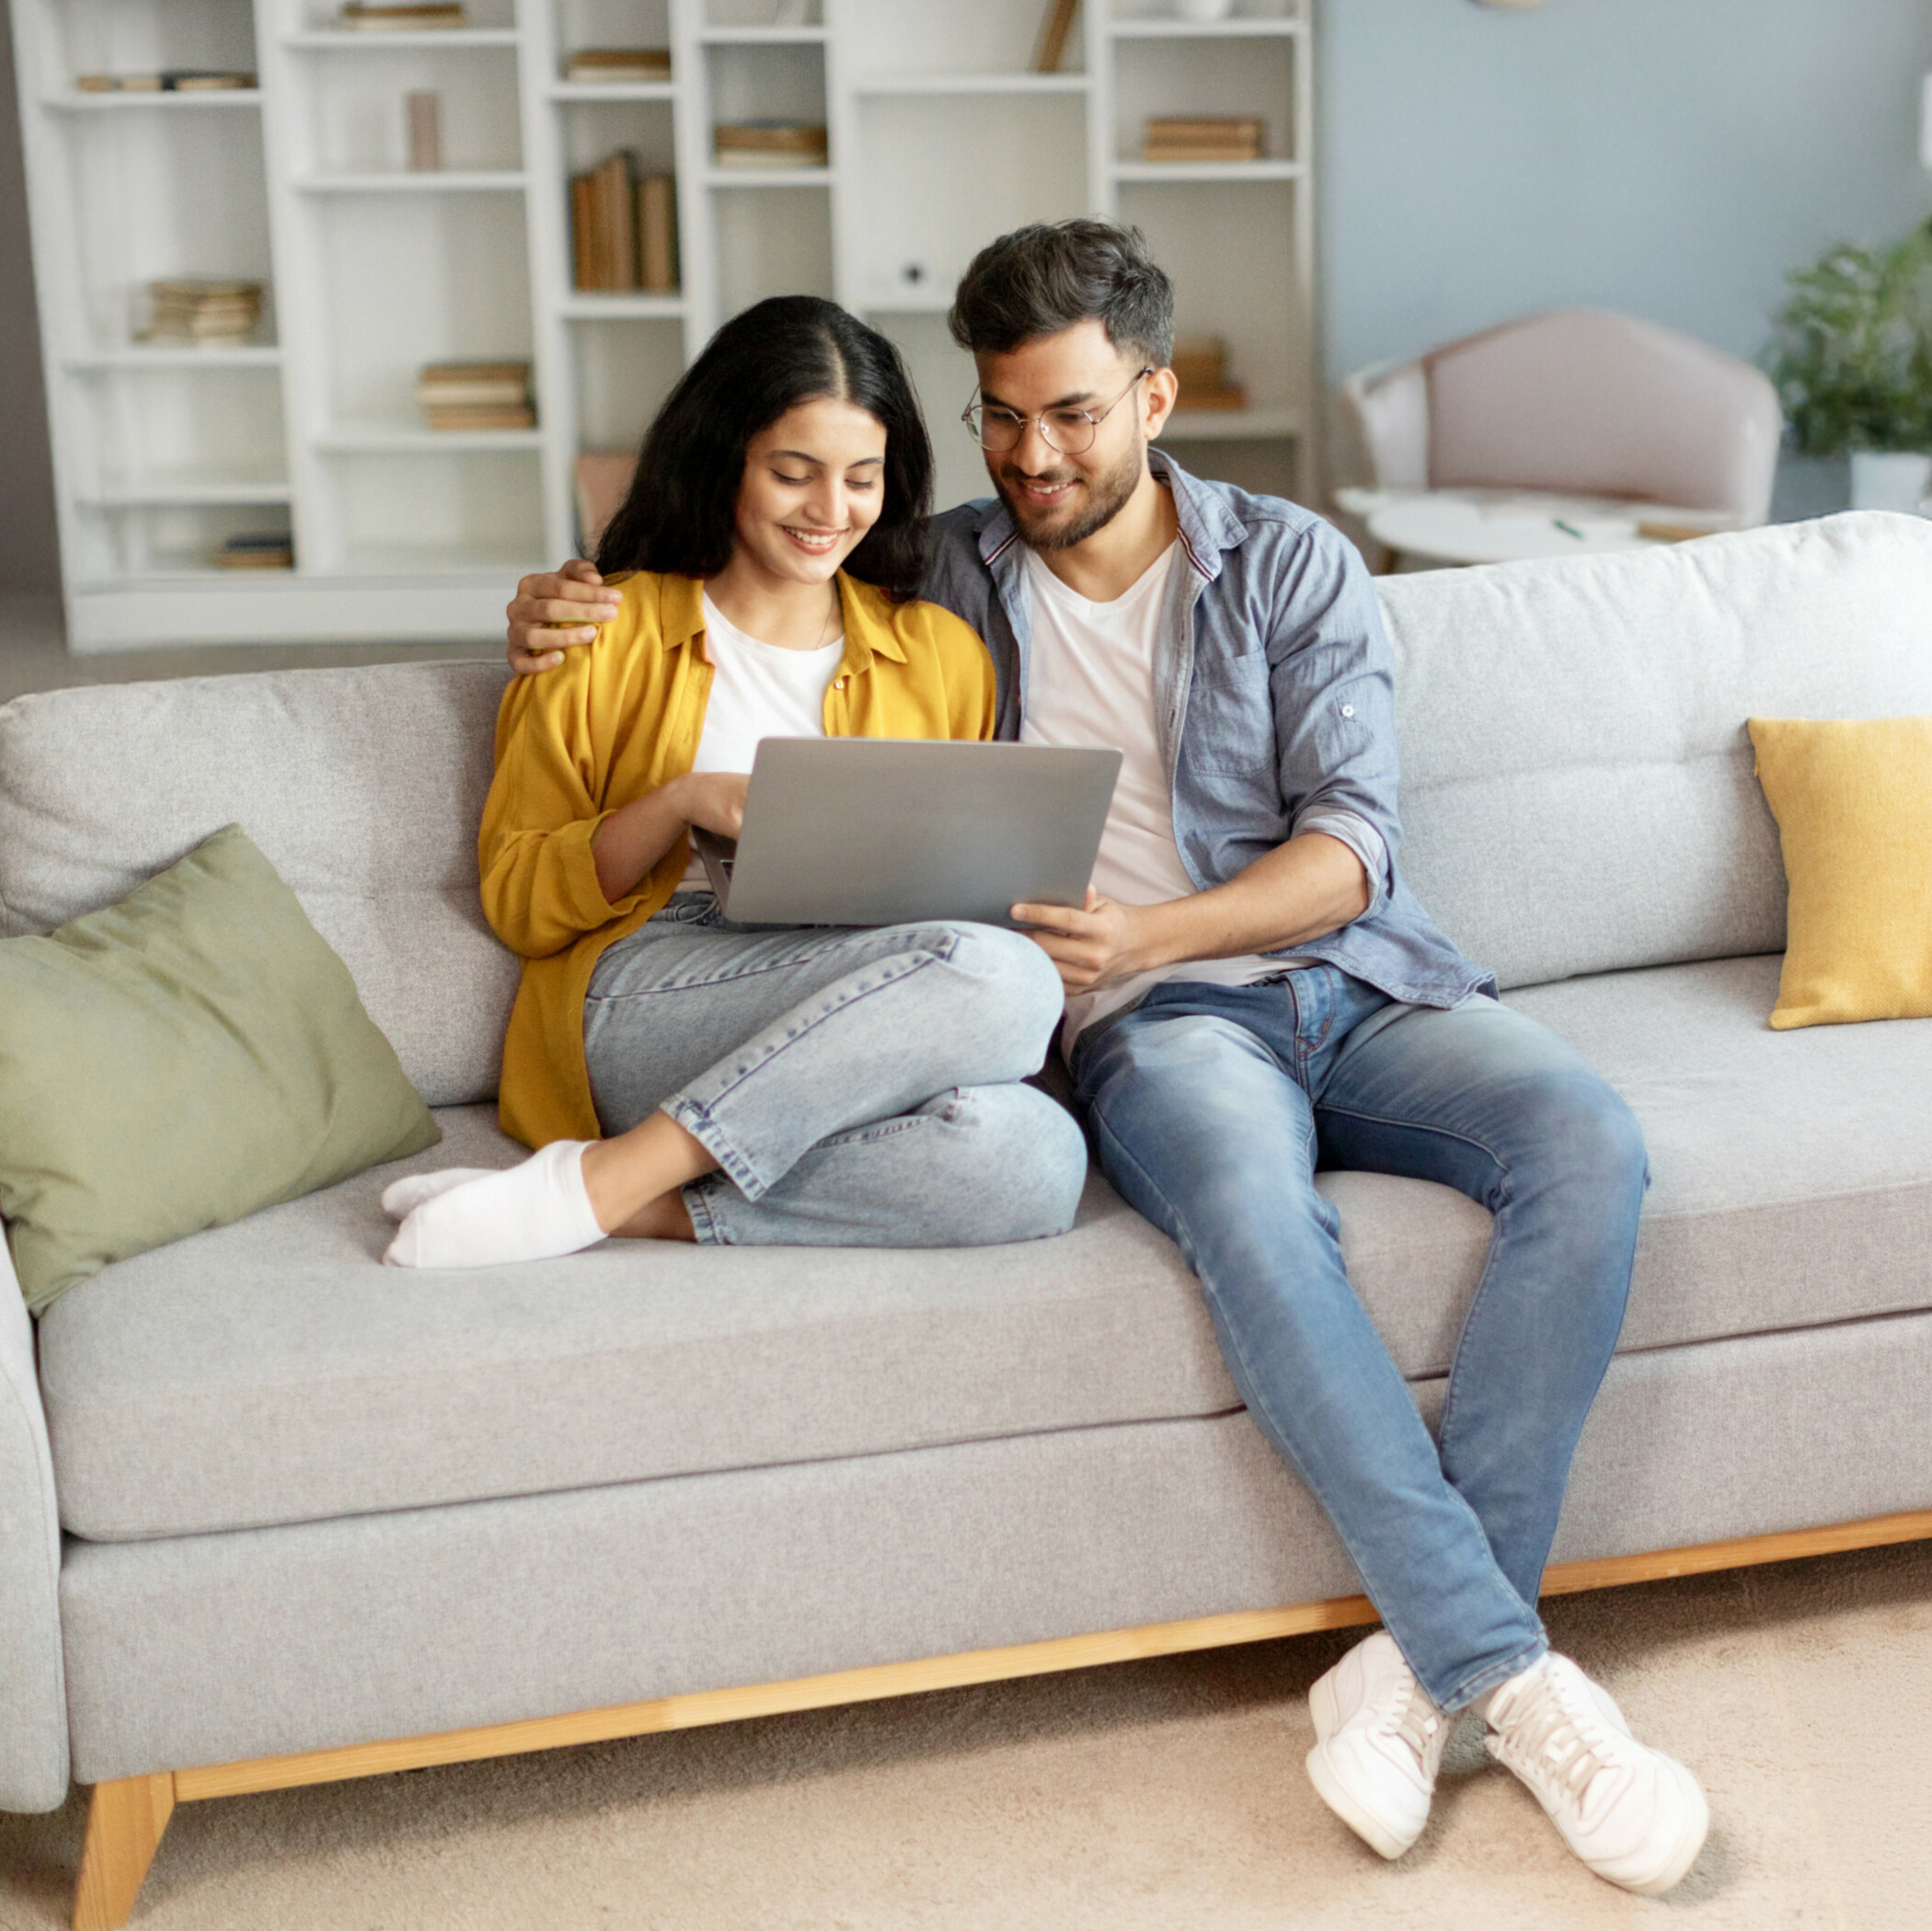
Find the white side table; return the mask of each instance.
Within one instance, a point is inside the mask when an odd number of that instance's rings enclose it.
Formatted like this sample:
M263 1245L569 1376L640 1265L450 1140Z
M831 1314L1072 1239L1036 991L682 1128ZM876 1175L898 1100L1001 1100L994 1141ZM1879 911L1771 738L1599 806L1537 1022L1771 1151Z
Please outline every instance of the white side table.
M1466 489L1424 490L1346 488L1335 492L1337 506L1364 521L1374 540L1401 557L1427 565L1467 565L1651 547L1731 527L1723 518L1671 506L1530 492Z

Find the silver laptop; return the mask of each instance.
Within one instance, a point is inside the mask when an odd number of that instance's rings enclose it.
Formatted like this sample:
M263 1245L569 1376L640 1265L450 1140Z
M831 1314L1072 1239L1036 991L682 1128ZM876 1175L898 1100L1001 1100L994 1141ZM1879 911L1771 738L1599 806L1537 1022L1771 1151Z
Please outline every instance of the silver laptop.
M944 918L1008 925L1014 902L1083 904L1121 758L1120 751L944 741L766 738L756 748L741 837L735 845L699 829L692 837L725 915L740 924L879 925Z

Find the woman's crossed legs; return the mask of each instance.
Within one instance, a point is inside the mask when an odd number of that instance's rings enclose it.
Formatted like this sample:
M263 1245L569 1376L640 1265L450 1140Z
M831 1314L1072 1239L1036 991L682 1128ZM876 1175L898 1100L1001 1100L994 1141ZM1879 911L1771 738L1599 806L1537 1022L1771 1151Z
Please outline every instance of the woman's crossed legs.
M420 1267L473 1265L567 1253L615 1232L737 1244L964 1245L1038 1237L1070 1226L1087 1167L1083 1138L1063 1109L1020 1081L1041 1064L1062 1001L1057 974L1029 939L989 926L945 923L873 929L754 930L730 926L707 897L684 897L604 955L592 982L584 1019L586 1059L605 1141L556 1144L505 1174L420 1176L395 1185L385 1202L406 1222L389 1259Z

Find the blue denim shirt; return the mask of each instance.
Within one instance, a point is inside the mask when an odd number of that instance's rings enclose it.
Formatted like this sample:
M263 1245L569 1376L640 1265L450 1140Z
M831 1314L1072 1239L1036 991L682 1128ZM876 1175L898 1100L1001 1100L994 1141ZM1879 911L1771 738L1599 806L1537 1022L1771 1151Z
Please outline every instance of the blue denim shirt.
M1328 962L1403 1003L1449 1007L1476 992L1495 993L1494 978L1461 955L1415 899L1398 870L1397 757L1393 712L1393 658L1372 580L1353 546L1318 516L1290 502L1191 477L1160 451L1149 452L1155 475L1171 489L1188 568L1171 572L1156 672L1157 743L1169 780L1179 857L1198 890L1223 884L1300 830L1365 823L1381 845L1369 909L1344 928L1277 955ZM960 615L985 639L998 675L998 736L1017 739L1026 698L1031 599L1018 527L997 500L981 500L936 517L924 595Z

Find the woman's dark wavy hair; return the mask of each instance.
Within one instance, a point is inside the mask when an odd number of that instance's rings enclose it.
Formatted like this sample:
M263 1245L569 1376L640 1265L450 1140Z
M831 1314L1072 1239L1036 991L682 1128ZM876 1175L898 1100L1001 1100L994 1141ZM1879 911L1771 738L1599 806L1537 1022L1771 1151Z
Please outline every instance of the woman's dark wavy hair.
M830 301L811 296L780 296L762 302L725 324L675 385L646 434L631 489L602 535L594 561L604 575L638 569L708 579L724 569L735 543L735 508L751 440L793 408L819 397L848 401L872 415L887 431L880 516L843 566L853 578L879 586L899 602L914 597L923 580L934 460L915 393L895 345Z

